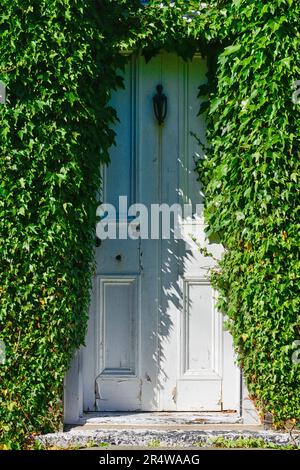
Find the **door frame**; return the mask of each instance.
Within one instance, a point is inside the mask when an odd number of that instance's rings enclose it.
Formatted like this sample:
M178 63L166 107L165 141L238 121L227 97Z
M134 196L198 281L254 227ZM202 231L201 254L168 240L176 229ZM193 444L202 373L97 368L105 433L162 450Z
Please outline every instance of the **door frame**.
M91 295L91 303L89 313L89 324L88 333L86 339L86 343L85 354L83 354L83 347L75 353L74 358L65 379L65 392L64 396L65 410L65 422L69 424L77 423L83 415L84 404L83 403L83 368L89 368L92 370L99 370L99 363L97 343L101 335L102 335L98 319L96 314L98 306L96 302L101 301L99 292L100 276L96 276L93 280L93 286L92 290L97 292L97 296ZM243 384L240 372L240 377L237 384L240 404L239 411L241 415L245 415L244 407L245 401L250 400L247 396L247 392ZM91 382L89 385L91 392L97 396L97 389L95 392L95 384ZM136 86L137 76L133 74L132 86ZM135 178L136 169L132 167L132 178ZM91 354L92 360L89 364L86 359ZM137 275L137 288L140 289L140 283ZM133 138L138 140L138 136L133 136ZM127 275L132 279L133 275ZM137 297L140 302L140 294ZM125 54L130 56L130 53ZM108 276L103 277L108 278Z

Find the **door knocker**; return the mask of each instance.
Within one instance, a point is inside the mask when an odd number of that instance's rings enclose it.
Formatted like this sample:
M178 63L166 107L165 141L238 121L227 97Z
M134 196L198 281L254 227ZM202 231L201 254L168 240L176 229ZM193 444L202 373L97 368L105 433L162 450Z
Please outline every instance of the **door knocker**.
M163 125L167 114L167 98L165 94L163 92L163 87L160 83L156 88L157 92L155 96L153 98L153 104L155 116L158 122L159 126Z

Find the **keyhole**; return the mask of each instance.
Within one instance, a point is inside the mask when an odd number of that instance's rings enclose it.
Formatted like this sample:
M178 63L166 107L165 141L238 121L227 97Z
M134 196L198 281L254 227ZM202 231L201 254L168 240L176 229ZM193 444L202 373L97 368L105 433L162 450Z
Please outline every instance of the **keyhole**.
M121 254L117 254L119 255L116 255L115 259L118 261L121 261L122 259L122 258Z

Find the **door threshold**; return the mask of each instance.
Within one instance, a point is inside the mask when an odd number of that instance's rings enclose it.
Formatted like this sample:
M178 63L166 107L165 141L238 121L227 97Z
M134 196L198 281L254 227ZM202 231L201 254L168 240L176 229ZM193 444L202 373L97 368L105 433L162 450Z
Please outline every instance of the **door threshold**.
M105 429L180 429L193 429L207 428L213 426L222 427L227 426L236 428L237 425L243 425L243 420L239 413L235 411L211 412L146 412L135 411L131 412L85 412L77 424L79 426L91 427Z
M180 431L221 431L238 431L236 432L262 430L261 424L251 424L243 423L243 420L239 413L234 411L225 412L91 412L85 413L76 424L69 425L65 425L64 431L86 431L97 432L113 431L118 432L125 431L140 432L147 431L151 432Z

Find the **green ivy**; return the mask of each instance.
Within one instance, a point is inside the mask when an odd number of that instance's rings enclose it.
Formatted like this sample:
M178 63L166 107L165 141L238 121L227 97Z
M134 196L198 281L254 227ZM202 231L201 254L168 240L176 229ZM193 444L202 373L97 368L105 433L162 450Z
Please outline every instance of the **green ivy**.
M299 177L299 144L300 106L292 102L292 85L300 76L299 48L300 44L300 3L295 1L248 1L233 1L226 9L223 33L230 32L233 36L232 43L218 56L217 89L211 94L208 137L212 150L207 153L207 158L198 164L200 179L205 183L206 203L206 220L209 226L208 234L218 234L226 250L218 271L213 276L213 280L220 293L219 307L228 318L228 324L249 389L260 410L271 412L276 425L288 419L300 422L300 387L299 364L292 361L295 340L299 339L300 327L300 271L299 248L300 244Z
M7 103L0 106L0 139L1 145L0 176L0 280L0 338L6 345L6 365L0 365L0 437L6 447L18 447L25 437L35 432L45 432L55 429L60 413L64 375L74 351L85 340L90 282L94 267L93 253L96 201L95 195L100 184L100 163L109 161L108 150L114 140L114 133L110 128L116 117L115 112L108 104L111 89L122 84L115 67L122 66L123 60L113 52L104 18L110 20L110 11L96 2L80 0L2 0L0 8L0 74L7 87Z
M94 238L96 194L100 184L100 163L109 163L109 147L115 142L112 127L117 115L109 105L110 91L123 85L118 73L125 60L120 50L142 50L147 59L162 49L175 51L187 60L198 49L207 57L209 65L208 85L198 91L210 98L200 112L207 111L209 148L204 159L197 163L197 170L206 193L206 217L209 235L217 235L225 248L225 254L212 279L220 294L219 307L226 316L250 392L262 412L271 411L276 423L300 419L299 365L292 362L293 343L299 335L299 105L292 103L292 83L300 77L299 51L300 39L300 4L295 0L214 0L199 7L199 1L153 2L143 7L138 0L2 0L0 8L0 79L7 84L7 103L0 106L0 235L0 338L6 345L7 364L0 366L0 438L4 448L19 448L30 434L55 430L60 419L63 377L76 348L84 342L90 283L94 268Z

